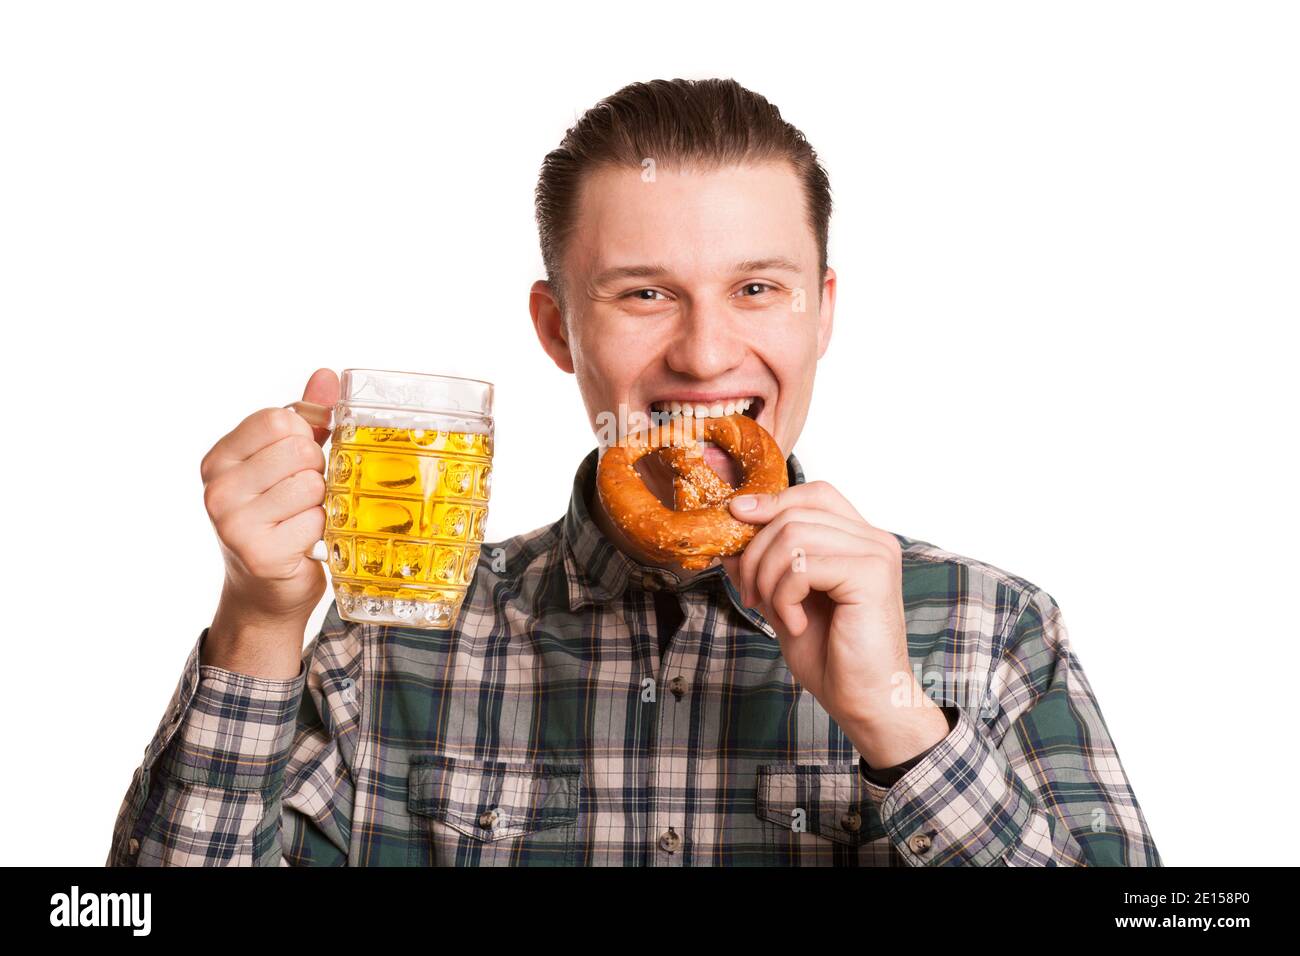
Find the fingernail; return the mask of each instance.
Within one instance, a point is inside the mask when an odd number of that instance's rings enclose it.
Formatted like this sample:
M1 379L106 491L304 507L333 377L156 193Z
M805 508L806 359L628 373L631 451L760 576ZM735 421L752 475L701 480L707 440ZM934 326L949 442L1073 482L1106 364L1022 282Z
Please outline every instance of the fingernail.
M752 511L756 509L758 504L756 496L752 495L742 495L732 499L732 505L738 511Z

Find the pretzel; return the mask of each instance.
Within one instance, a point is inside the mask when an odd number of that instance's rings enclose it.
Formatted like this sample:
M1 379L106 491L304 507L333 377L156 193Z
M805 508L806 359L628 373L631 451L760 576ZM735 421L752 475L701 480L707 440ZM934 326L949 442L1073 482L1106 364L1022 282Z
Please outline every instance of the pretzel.
M737 494L774 493L788 487L787 465L774 439L754 420L740 413L718 418L680 418L628 435L624 442L606 449L597 468L597 490L602 506L618 528L656 561L675 563L690 571L709 567L714 557L739 554L758 530L758 526L731 517L726 503ZM675 510L667 509L645 485L635 466L642 457L656 451L674 472ZM697 444L709 440L727 452L739 465L743 481L734 489L709 469Z
M701 447L697 444L690 447L683 445L670 446L659 449L658 457L675 472L674 485L674 509L679 512L715 506L725 501L735 493L735 489L719 477L706 462Z

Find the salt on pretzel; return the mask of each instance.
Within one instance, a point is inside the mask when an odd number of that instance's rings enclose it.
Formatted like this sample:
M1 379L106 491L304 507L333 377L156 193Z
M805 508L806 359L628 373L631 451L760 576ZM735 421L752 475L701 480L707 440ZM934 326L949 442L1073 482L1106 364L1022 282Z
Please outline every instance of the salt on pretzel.
M717 475L704 459L702 447L697 442L691 446L677 445L659 449L658 457L674 471L674 509L679 512L713 507L727 500L735 494L735 489Z
M673 562L688 570L700 570L710 565L714 557L740 553L760 527L731 517L726 503L736 494L775 493L788 487L787 462L773 438L754 420L740 413L718 418L679 418L629 435L624 442L606 449L597 468L597 489L601 504L617 527L656 561ZM634 466L644 455L663 449L665 463L675 470L675 510L667 509L647 487ZM706 465L697 442L710 441L727 452L738 464L743 478L739 487L733 489Z

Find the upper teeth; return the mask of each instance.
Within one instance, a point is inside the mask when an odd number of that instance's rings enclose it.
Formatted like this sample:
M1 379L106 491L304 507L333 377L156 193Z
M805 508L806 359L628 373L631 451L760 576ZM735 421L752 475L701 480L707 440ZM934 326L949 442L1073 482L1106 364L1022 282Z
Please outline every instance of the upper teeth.
M652 413L659 413L660 417L682 416L699 418L720 417L746 411L757 398L745 397L707 403L698 403L674 401L660 401L652 403L651 408Z

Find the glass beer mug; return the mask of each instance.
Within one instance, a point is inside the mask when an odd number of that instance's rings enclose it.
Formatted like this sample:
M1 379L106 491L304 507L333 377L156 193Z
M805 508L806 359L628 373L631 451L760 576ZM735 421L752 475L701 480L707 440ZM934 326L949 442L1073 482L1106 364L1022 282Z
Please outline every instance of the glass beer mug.
M492 383L473 379L368 369L344 369L339 401L334 410L327 463L324 537L310 555L328 566L339 614L344 620L429 629L449 629L455 622L478 561L487 516L493 452ZM289 405L317 426L329 428L328 408L297 401Z

